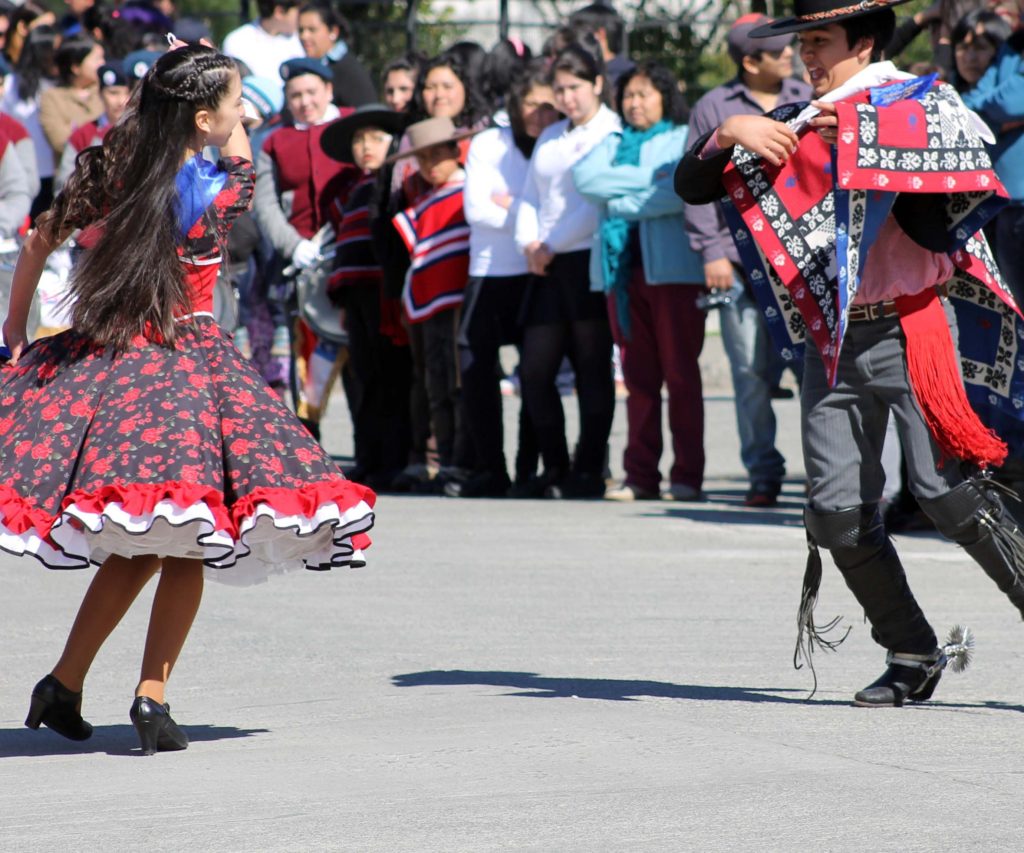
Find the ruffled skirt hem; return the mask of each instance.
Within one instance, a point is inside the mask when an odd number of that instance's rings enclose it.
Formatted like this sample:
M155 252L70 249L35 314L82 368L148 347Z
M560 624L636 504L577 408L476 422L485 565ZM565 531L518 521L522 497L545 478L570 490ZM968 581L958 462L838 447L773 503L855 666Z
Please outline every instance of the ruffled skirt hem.
M264 582L271 575L301 569L322 570L365 565L363 551L371 542L366 534L374 522L374 492L340 476L294 488L258 488L228 507L220 490L187 483L109 485L97 492L74 492L66 496L56 517L39 510L9 486L0 486L0 549L16 555L32 555L51 569L77 569L100 564L111 554L129 557L147 554L203 560L209 579L241 586Z

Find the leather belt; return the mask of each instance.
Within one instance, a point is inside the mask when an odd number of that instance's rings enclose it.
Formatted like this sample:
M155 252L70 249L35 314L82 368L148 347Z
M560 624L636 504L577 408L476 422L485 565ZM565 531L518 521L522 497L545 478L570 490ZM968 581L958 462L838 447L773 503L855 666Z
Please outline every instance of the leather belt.
M863 322L898 316L898 310L893 299L880 302L868 304L857 304L851 305L848 311L848 322ZM948 297L948 285L944 283L935 287L937 295L944 298Z
M848 311L848 322L866 322L899 315L894 299L881 302L866 304L857 304L851 305Z

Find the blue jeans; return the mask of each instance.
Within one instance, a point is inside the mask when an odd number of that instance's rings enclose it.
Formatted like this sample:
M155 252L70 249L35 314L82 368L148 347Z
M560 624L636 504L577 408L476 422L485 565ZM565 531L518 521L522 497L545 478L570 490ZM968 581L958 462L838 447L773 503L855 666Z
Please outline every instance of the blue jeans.
M741 284L737 284L732 291L733 301L719 309L722 340L731 368L742 462L752 483L781 481L785 473L785 459L775 446L776 419L771 406L770 387L771 368L776 354L759 307L751 296L746 293Z

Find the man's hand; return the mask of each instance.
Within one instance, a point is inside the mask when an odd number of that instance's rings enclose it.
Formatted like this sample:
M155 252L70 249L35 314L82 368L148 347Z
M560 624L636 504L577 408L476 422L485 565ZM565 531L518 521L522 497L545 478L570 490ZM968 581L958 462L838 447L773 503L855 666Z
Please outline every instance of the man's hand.
M812 101L811 105L820 111L819 115L813 118L808 122L809 126L816 128L822 140L829 144L835 144L838 136L838 118L835 104L821 101Z
M720 147L726 148L739 144L776 166L782 165L796 150L799 141L797 135L787 125L764 116L746 115L737 115L727 118L717 130L717 142Z
M735 282L735 274L732 263L726 258L704 263L705 285L710 290L728 290L732 288Z

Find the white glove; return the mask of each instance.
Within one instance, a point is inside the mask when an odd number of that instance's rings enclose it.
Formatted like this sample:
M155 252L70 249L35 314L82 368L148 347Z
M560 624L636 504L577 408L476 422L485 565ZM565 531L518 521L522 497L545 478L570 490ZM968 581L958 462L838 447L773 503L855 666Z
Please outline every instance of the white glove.
M319 247L316 243L308 239L304 239L299 242L294 251L291 259L294 266L300 269L306 269L315 265L321 258Z

